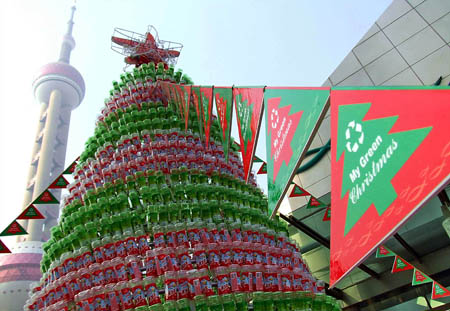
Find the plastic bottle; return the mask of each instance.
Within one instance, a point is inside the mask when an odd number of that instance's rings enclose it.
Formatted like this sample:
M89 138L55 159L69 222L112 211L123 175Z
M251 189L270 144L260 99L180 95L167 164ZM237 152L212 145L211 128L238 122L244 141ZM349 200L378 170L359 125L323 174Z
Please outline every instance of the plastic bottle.
M161 301L158 290L156 286L156 279L153 277L146 277L143 282L146 295L148 303L150 306L161 303Z
M141 260L137 257L132 255L125 257L125 263L126 261L128 271L131 278L132 279L142 280L142 275L140 270L141 268Z
M230 277L228 269L225 267L218 267L213 270L218 283L217 287L218 293L219 295L230 294L231 290Z
M142 280L138 279L134 279L129 282L133 297L134 306L136 307L145 306L147 305L146 297Z
M178 296L177 294L178 292L177 276L177 272L173 271L167 271L164 273L165 295L165 299L166 301L177 300Z

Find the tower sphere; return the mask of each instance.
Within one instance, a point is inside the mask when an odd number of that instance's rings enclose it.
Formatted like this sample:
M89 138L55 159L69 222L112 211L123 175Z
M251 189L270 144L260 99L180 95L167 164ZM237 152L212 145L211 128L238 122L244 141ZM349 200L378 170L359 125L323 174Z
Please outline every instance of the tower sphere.
M33 90L35 98L41 103L44 102L48 102L50 94L55 89L62 91L63 95L70 103L72 109L75 109L81 102L85 94L85 82L78 70L69 64L62 62L53 62L41 67L36 78L33 83Z

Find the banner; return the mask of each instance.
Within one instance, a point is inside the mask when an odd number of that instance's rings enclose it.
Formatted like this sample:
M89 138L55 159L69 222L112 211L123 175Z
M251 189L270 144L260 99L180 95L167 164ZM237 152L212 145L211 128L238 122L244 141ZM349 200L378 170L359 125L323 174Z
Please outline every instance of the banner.
M430 277L414 267L414 270L412 282L412 286L424 284L433 282L433 281Z
M199 126L200 136L203 137L203 122L202 117L200 88L199 86L192 86L192 99L193 105L195 109L197 117L198 124Z
M189 107L190 103L191 91L192 87L189 85L183 85L181 86L180 86L182 93L182 103L184 115L185 126L185 130L186 132L188 128L189 112Z
M72 174L75 170L77 163L78 159L74 161L62 174Z
M228 162L228 158L230 145L230 141L232 120L233 98L233 92L231 87L214 87L214 99L216 106L217 113L219 121L220 128L222 132L222 140L224 153L226 161Z
M362 87L360 88L333 88L331 92L331 129L332 171L331 192L334 217L331 219L330 286L332 287L370 254L380 244L390 236L420 207L450 181L450 166L446 164L450 159L450 104L450 87Z
M396 254L391 272L391 273L395 273L414 269L414 267L404 259L397 255Z
M6 253L11 253L11 252L7 246L0 240L0 254L3 253L3 254Z
M4 229L0 234L0 236L5 236L22 235L26 235L27 233L23 227L15 220L12 223Z
M185 116L185 110L183 102L184 102L184 96L183 92L181 88L181 85L177 84L170 84L172 85L172 89L174 96L176 105L180 115L181 119L184 120Z
M328 205L322 202L316 198L312 196L311 195L309 202L308 200L307 209L314 208L319 208L328 207Z
M66 188L69 183L64 177L62 173L48 188L49 189L61 189Z
M53 195L49 190L45 190L45 191L41 193L42 194L31 203L33 204L59 204L59 202Z
M450 290L447 289L443 286L435 281L433 281L432 288L432 292L431 299L435 299L442 298L450 296Z
M257 173L259 175L263 174L267 174L267 163L265 162L264 161Z
M249 178L258 137L262 116L264 89L263 87L235 87L233 90L233 99L235 104L238 130L240 141L240 147L242 156L244 171L244 178L246 182Z
M377 249L376 254L376 258L380 258L389 257L395 256L395 253L394 253L386 247L382 245L380 245Z
M39 210L32 204L28 206L16 219L26 220L29 219L45 219L45 218Z
M301 162L305 156L307 150L325 115L329 105L330 88L308 88L286 87L284 88L266 87L264 97L266 125L266 146L268 169L268 193L269 213L274 216Z
M205 86L200 88L201 105L200 105L202 116L202 122L203 122L206 145L207 149L209 146L209 142L210 130L212 115L213 88L212 86Z
M290 197L299 197L311 195L311 194L304 189L299 186L298 185L294 183L294 186L289 196Z
M331 219L331 208L329 207L327 207L324 214L322 221L330 221Z

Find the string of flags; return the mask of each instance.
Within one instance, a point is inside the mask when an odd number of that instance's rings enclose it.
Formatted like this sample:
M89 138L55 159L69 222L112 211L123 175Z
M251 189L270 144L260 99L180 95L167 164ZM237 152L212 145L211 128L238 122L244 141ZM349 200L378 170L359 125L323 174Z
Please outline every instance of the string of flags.
M316 208L326 208L323 216L322 221L330 221L331 219L331 207L327 204L324 203L315 197L307 191L301 187L294 183L294 186L291 191L289 195L290 198L295 197L299 197L310 196L310 198L307 204L307 209Z
M391 273L395 273L404 271L413 270L412 283L411 281L412 286L420 285L428 283L432 283L432 292L431 299L437 299L446 297L450 297L450 290L445 287L434 280L428 275L423 272L385 246L381 244L377 249L376 254L376 258L394 257L393 267L392 265Z
M268 174L269 204L270 217L274 216L295 174L296 169L306 155L307 147L311 142L314 135L329 106L329 100L330 88L324 87L314 88L292 87L273 87L257 86L247 87L233 86L227 87L215 86L181 85L165 81L158 81L168 103L173 103L180 116L185 122L185 127L188 127L190 108L194 108L200 132L207 146L209 145L213 105L216 108L224 151L225 158L228 158L230 148L232 119L234 110L238 129L239 139L238 147L242 156L245 180L248 181L253 163L263 163L256 174ZM254 155L261 126L263 115L265 113L266 129L267 163ZM308 121L300 122L301 118Z
M19 214L0 234L0 236L4 236L27 235L27 231L16 221L19 220L26 220L45 219L45 217L39 210L35 205L46 204L59 204L59 201L55 197L48 189L62 189L66 188L69 184L68 180L62 175L72 174L74 171L77 164L78 158L70 164L55 180L51 182L49 186L41 193ZM11 253L7 246L0 240L0 253Z

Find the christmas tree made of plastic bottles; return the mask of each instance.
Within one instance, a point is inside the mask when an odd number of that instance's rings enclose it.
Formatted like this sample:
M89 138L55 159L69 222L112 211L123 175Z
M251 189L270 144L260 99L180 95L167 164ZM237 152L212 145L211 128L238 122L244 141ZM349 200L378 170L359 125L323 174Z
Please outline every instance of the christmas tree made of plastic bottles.
M43 275L40 283L35 285L24 310L85 310L94 311L193 310L210 311L233 310L246 311L251 305L254 310L340 310L337 301L323 294L323 282L315 280L302 260L298 247L289 239L286 224L277 219L268 219L267 199L257 186L253 174L247 184L244 180L243 167L236 149L232 147L227 161L222 147L221 132L218 121L213 115L208 148L192 102L189 111L188 130L179 111L179 103L166 97L161 88L161 82L185 85L193 84L187 76L162 63L148 63L120 76L120 82L113 82L113 87L97 122L94 135L88 141L73 175L75 181L70 186L58 225L51 229L51 239L43 245L44 252L41 267Z

